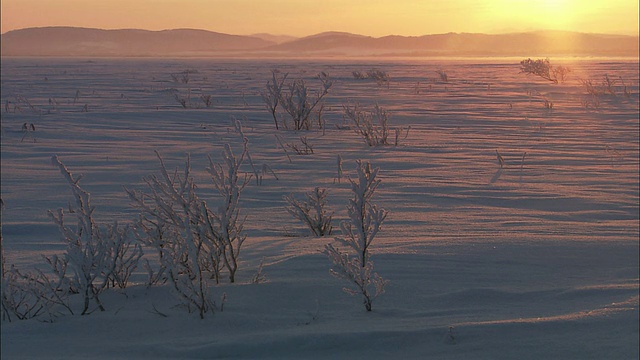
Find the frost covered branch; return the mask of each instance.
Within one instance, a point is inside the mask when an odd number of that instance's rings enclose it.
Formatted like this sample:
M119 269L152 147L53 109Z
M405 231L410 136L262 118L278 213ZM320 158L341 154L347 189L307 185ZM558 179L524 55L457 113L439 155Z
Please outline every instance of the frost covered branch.
M211 176L215 188L222 197L222 205L218 207L218 212L210 214L215 223L209 222L210 228L218 245L222 252L221 258L229 272L230 282L235 282L235 274L238 269L240 250L246 236L243 232L244 223L245 219L240 217L239 206L239 201L242 191L251 177L246 175L242 178L239 174L241 165L247 155L248 150L246 145L239 157L234 156L231 146L226 143L223 153L223 163L216 163L209 157L210 164L207 170Z
M216 306L211 299L209 278L218 280L221 267L219 256L221 252L208 226L211 221L205 202L200 199L195 192L196 186L190 173L190 160L188 156L182 176L176 172L170 175L161 156L156 152L160 162L160 177L153 175L145 178L149 193L125 189L134 206L142 212L137 224L137 235L140 240L158 251L161 266L155 276L166 273L168 279L179 297L188 308L195 307L198 311L201 318ZM151 277L155 274L147 263L147 268ZM154 282L150 277L149 283Z
M65 266L72 274L72 280L84 298L83 315L88 313L91 300L93 300L101 311L105 310L99 295L112 284L124 287L131 273L137 266L138 261L142 254L142 250L139 244L134 244L127 227L119 227L117 223L107 227L105 235L94 221L93 215L95 208L91 205L90 194L79 186L80 177L75 178L62 162L54 155L51 162L58 167L70 187L75 203L69 205L69 212L77 221L77 226L69 226L65 221L65 212L61 209L55 212L49 210L49 215L58 227L67 246L64 256ZM60 265L56 259L48 259L49 263L54 265L54 271L58 270Z
M331 224L333 212L328 212L326 209L327 202L326 197L326 189L321 189L317 186L314 190L306 193L307 201L301 202L295 199L293 195L283 196L288 205L285 209L293 216L308 226L314 236L323 236L331 234L332 228Z
M384 292L384 288L388 281L381 278L377 273L373 272L373 263L370 259L369 249L372 243L388 213L383 209L379 209L371 203L371 199L380 183L376 178L379 168L372 169L370 163L357 161L357 179L349 179L354 197L348 201L347 209L350 219L341 223L342 237L335 237L338 242L355 252L355 256L339 249L330 244L326 244L324 252L332 262L334 266L331 272L334 276L345 279L354 284L356 288L345 288L346 292L352 294L362 294L365 307L367 311L371 311L373 300Z

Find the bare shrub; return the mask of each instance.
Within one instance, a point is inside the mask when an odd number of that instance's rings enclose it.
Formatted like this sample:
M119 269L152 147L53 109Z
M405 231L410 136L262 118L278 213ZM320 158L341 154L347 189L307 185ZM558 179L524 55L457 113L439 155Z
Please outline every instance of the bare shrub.
M359 71L354 71L353 70L352 75L355 78L353 79L362 80L367 79L368 77L366 74Z
M70 305L69 298L70 292L64 281L64 277L53 278L46 275L43 271L37 270L25 272L20 271L13 265L3 278L2 305L2 319L11 322L13 317L19 320L24 320L32 318L38 318L48 322L54 321L56 317L67 312L73 315L73 311Z
M439 76L440 77L440 81L446 83L448 82L448 74L443 70L436 70L436 72Z
M312 95L304 80L300 79L296 79L288 85L288 90L281 93L281 101L284 111L289 115L291 123L292 130L310 130L313 124L310 118L315 108L321 115L322 107L322 100L328 93L333 83L327 74L321 71L317 76L321 83L321 90ZM318 125L321 127L322 122L319 115ZM288 129L290 127L285 121L285 125Z
M349 179L353 195L347 206L349 220L343 221L340 225L343 236L335 237L337 241L355 253L354 255L339 249L330 244L326 245L324 251L334 265L330 272L335 276L351 282L354 287L342 289L348 293L354 295L359 294L363 295L363 302L367 311L371 311L373 301L384 292L385 285L389 282L373 271L373 263L370 258L369 249L372 243L388 213L383 209L379 209L370 201L381 181L376 179L379 168L372 169L370 163L357 161L357 179Z
M4 209L4 202L0 201L0 255L1 271L0 294L0 307L2 321L10 322L14 319L23 320L41 316L49 316L45 321L52 321L60 313L56 308L56 304L73 315L69 302L70 287L64 282L68 279L64 278L67 262L55 256L51 259L46 260L63 275L58 277L58 283L47 276L41 271L37 270L25 273L20 271L13 265L7 271L4 251L2 233L1 215Z
M326 209L327 203L326 197L327 193L326 189L321 189L317 186L314 190L306 193L306 201L299 202L291 195L283 197L288 204L286 210L297 219L301 221L309 228L313 235L320 236L330 235L332 231L332 218L333 212L330 212Z
M395 139L393 145L398 145L402 128L391 128L389 124L389 116L388 112L376 104L373 111L369 111L363 110L359 104L351 104L343 105L344 114L345 118L350 120L355 125L354 129L365 141L370 146L377 146L390 145L389 137L393 132Z
M207 108L210 108L212 104L212 95L208 94L201 94L200 98L204 104Z
M177 94L174 95L175 100L184 108L186 109L187 108L190 106L190 94L189 92L186 98Z
M621 90L626 98L630 98L631 94L627 86L622 77L615 78L605 74L600 81L591 79L581 80L581 82L585 90L586 94L581 101L583 106L588 109L593 109L598 110L601 106L601 100L606 96L616 97Z
M381 70L377 69L370 69L367 73L367 78L373 79L379 87L385 84L388 86L390 82L390 78L389 75L385 72Z
M285 81L289 73L285 73L280 79L279 76L280 72L276 69L271 70L272 76L272 80L267 82L266 87L266 91L262 92L262 98L266 105L272 116L277 130L279 129L277 114L277 108L281 101L282 97L282 93Z
M27 137L31 138L34 142L36 142L36 138L34 134L36 130L36 128L34 124L33 123L29 123L29 124L25 122L22 126L22 131L23 135L21 139L22 143Z
M191 79L190 75L193 74L197 74L199 70L191 69L187 69L179 73L174 73L170 74L171 77L174 82L179 82L184 84L188 84Z
M370 79L375 81L378 86L386 85L388 86L390 82L390 78L388 74L384 71L377 69L373 68L363 73L359 71L352 71L352 75L354 79L361 80Z
M520 72L522 73L534 75L557 84L560 81L564 82L568 73L570 73L570 69L566 67L561 66L555 67L551 65L549 59L543 59L533 60L529 58L520 62Z
M313 147L310 143L306 136L301 136L300 139L300 143L287 143L286 146L294 151L296 154L301 155L309 155L314 153Z
M296 130L307 130L311 129L313 124L310 116L315 112L318 117L317 123L319 128L323 128L322 112L324 108L323 103L323 99L328 93L332 83L327 73L321 72L316 77L321 81L322 89L312 95L304 80L300 79L294 80L285 86L285 81L288 75L286 72L280 79L278 70L272 70L272 80L267 82L266 89L262 94L262 98L273 118L276 129L280 128L278 117L278 106L282 107L285 113L289 115L289 123L285 120L281 121L284 128Z

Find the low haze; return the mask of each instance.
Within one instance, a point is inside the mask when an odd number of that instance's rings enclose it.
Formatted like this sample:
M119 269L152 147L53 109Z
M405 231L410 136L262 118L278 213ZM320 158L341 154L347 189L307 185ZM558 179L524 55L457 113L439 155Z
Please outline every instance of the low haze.
M638 2L634 0L599 0L586 2L577 0L535 1L514 0L390 1L346 1L329 0L322 2L290 0L217 0L213 1L197 0L133 0L91 0L2 0L1 32L30 27L62 26L92 27L105 29L138 28L156 30L180 28L194 28L243 35L263 32L299 36L305 36L326 31L343 31L372 36L382 36L391 34L411 36L452 32L499 33L547 29L597 33L608 33L634 35L638 34Z

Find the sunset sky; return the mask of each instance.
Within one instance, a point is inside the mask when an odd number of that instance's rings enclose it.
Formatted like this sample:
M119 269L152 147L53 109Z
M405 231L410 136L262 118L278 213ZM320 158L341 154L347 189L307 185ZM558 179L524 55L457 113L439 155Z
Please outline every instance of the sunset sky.
M1 0L1 33L27 27L60 26L92 27L105 29L136 28L155 30L182 28L194 28L241 35L263 32L299 36L305 36L327 31L343 31L376 37L393 34L411 36L452 32L495 33L514 32L547 29L638 35L638 0L321 0L312 1L306 0Z

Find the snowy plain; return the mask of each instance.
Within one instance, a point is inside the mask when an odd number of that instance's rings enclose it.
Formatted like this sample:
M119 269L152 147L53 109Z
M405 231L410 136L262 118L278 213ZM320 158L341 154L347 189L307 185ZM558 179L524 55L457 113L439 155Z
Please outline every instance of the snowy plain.
M240 199L248 237L242 249L239 283L214 286L214 296L228 295L224 310L201 319L179 307L168 286L146 288L142 270L126 290L109 292L103 299L107 310L84 316L64 315L51 324L35 319L2 323L2 359L216 359L220 358L505 359L638 359L639 331L639 108L637 59L550 59L571 69L566 81L556 84L518 72L521 58L353 60L129 59L34 59L2 58L2 135L1 152L2 232L7 263L22 268L45 268L40 254L62 253L64 246L46 210L66 207L71 198L67 184L50 160L55 153L74 174L84 174L81 185L90 192L99 223L129 222L137 215L122 187L142 189L142 178L159 171L156 149L170 168L182 168L188 152L201 197L215 205L217 199L205 171L208 155L219 159L224 143L239 145L232 121L241 120L254 163L270 167L260 186L251 181ZM371 249L377 272L390 281L386 292L374 302L372 313L365 312L360 300L341 291L348 284L329 275L330 263L320 252L333 237L310 237L306 228L285 211L284 194L300 196L317 186L327 189L335 227L347 217L345 206L350 195L347 176L354 174L358 158L380 168L381 184L373 201L390 212ZM315 75L324 70L334 82L324 108L325 130L306 131L277 130L260 96L273 68L305 80L310 89L320 88ZM345 122L341 105L356 101L370 109L376 103L390 112L391 125L404 128L398 146L369 147ZM615 81L614 94L588 95L583 80L601 84L606 75ZM297 144L304 135L313 146L314 154L285 153L276 135L286 144ZM352 71L386 71L391 81L384 84L353 78ZM249 283L263 259L266 283ZM343 159L344 176L338 181L337 156ZM212 95L209 108L199 96ZM35 131L22 130L24 124L34 124ZM504 158L504 167L499 166L496 151ZM188 99L186 109L175 98ZM446 72L447 82L437 73Z

